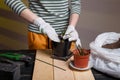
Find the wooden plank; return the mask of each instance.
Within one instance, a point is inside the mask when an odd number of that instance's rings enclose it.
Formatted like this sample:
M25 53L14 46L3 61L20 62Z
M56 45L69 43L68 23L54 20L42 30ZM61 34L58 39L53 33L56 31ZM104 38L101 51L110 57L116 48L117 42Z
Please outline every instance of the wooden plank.
M82 71L72 70L74 75L75 80L95 80L95 79L91 71L91 69L88 70L84 71L86 70ZM73 58L74 60L73 55L70 60L73 60Z
M91 71L92 70L87 70L85 71L74 71L75 80L95 80L93 75Z
M36 60L35 63L33 75L33 79L31 80L53 80L53 66L52 66L48 64L47 64L48 63L52 64L53 64L53 60L54 59L50 58L50 55L51 51L49 50L44 51L46 50L38 50L36 54L36 59L38 59L43 60L41 61L40 61ZM42 61L46 61L44 62L43 62ZM46 63L45 62L46 62L48 62Z
M56 65L66 70L67 71L64 71L54 67L54 80L74 80L74 76L72 70L69 69L68 64L69 60L65 62L66 61L56 60L54 58L54 65Z
M61 60L54 59L54 60L50 57L50 55L52 53L51 50L38 50L36 54L36 58L42 60L42 61L39 61L37 60L35 61L35 67L34 66L33 79L32 80L95 80L94 77L92 73L91 70L86 70L86 71L76 71L76 70L72 70L69 68L69 62L70 62L70 60L73 60L73 57L67 61L61 61ZM49 65L49 64L53 64L53 65ZM45 62L42 62L42 61L45 61ZM46 64L45 62L47 62ZM49 63L48 65L47 63ZM55 67L56 65L57 67ZM54 65L54 67L53 66ZM58 67L59 67L59 68ZM62 68L62 69L61 69ZM65 70L65 71L64 71Z

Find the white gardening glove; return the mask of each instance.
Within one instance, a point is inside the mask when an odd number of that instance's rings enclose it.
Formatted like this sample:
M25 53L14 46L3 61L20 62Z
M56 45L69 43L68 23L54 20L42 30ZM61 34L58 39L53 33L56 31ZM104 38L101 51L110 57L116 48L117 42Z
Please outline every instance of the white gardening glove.
M39 27L40 32L45 33L43 34L47 34L47 35L51 40L56 42L60 42L59 37L58 39L58 34L56 32L49 23L46 23L43 19L39 17L40 18L35 19L33 23L37 26Z
M76 48L78 46L82 47L80 38L79 37L76 41Z
M75 29L75 27L70 25L69 27L68 25L67 32L66 30L64 37L63 35L63 39L68 39L70 41L75 41L76 42L76 46L79 46L77 45L82 46L81 43L78 33Z
M64 37L63 35L63 39L68 39L70 41L76 41L78 38L78 34L76 30L75 31L75 27L70 25L70 27L69 25L66 31Z

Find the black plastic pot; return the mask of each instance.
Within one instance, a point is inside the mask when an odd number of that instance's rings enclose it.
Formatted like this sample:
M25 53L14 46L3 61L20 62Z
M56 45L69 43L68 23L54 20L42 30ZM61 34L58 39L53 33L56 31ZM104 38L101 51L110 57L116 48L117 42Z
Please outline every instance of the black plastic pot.
M72 53L70 51L71 42L68 41L68 39L64 40L60 40L62 41L60 43L56 42L52 42L52 49L53 53L52 51L52 57L58 59L65 60L69 59L72 55Z

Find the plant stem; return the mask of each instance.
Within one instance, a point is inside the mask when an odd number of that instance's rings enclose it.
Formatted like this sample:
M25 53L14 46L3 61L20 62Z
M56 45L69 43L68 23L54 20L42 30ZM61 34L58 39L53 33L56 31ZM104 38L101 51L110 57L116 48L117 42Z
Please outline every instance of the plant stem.
M84 53L80 45L78 45L77 48L79 52L79 54L83 56L84 54Z

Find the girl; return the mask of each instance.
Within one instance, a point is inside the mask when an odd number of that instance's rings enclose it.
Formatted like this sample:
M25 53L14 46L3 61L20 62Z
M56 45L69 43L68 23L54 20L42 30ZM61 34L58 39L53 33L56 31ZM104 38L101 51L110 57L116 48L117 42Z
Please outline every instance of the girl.
M80 41L77 31L76 32L75 27L79 18L80 10L80 0L28 0L29 6L29 8L27 8L25 4L20 0L5 0L5 4L6 4L17 14L29 22L30 22L29 26L28 27L28 37L29 49L46 49L51 48L51 40L56 42L60 42L58 35L59 35L63 32L65 32L64 36L62 37L65 39L69 38L69 41L76 41L76 44L81 44Z

